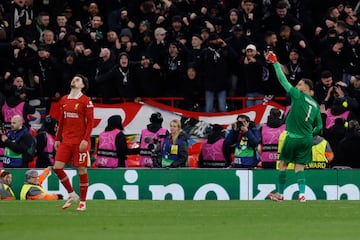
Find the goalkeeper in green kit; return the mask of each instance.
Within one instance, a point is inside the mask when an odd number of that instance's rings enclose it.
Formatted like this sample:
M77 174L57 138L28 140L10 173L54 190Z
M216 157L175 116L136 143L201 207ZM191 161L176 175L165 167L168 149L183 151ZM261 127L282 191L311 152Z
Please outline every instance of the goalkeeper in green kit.
M323 126L319 106L316 101L312 98L313 92L313 82L309 79L301 79L294 88L290 83L289 83L281 69L280 63L278 63L276 55L272 52L268 52L265 56L267 61L273 63L279 82L284 88L291 98L291 106L287 116L286 117L286 129L287 133L280 153L279 176L278 180L277 193L271 193L267 196L272 200L279 201L285 200L283 194L286 181L286 172L288 163L294 163L295 167L294 169L299 189L299 196L298 200L301 202L305 202L305 177L304 168L306 164L312 162L312 155L313 135L317 135L321 131Z

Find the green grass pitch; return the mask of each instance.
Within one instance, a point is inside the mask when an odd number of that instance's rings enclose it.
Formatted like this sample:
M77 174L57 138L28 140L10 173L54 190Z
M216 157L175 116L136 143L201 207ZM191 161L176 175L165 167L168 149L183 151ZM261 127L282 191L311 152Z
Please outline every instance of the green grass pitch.
M60 240L75 239L102 240L115 239L138 240L142 239L151 240L180 240L214 239L218 240L233 239L257 240L262 239L270 240L319 239L333 240L359 239L360 233L360 201L309 201L302 203L295 201L274 202L270 201L165 201L156 201L142 200L138 201L114 200L93 200L87 202L87 212L77 212L74 206L66 210L60 210L64 201L0 201L0 232L1 239L39 239Z

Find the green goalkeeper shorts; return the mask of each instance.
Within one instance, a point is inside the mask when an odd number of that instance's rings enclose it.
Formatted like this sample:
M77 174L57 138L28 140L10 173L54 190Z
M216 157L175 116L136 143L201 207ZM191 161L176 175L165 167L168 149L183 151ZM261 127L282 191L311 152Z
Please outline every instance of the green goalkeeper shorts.
M283 143L280 154L279 159L284 161L288 163L301 164L305 165L311 162L312 162L312 153L313 139L310 135L310 137L298 138L293 138L288 135L287 135Z

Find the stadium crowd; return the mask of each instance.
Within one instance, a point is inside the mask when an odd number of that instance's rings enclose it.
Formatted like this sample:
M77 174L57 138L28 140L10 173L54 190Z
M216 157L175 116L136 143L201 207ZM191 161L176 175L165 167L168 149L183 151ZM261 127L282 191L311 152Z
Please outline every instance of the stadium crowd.
M349 145L339 140L348 137L345 125L352 120L357 132L360 113L360 45L359 41L360 27L360 1L331 0L327 1L291 0L116 0L99 1L22 0L2 0L0 7L0 88L3 123L10 122L12 115L6 114L12 111L23 116L28 127L27 115L35 112L28 100L41 98L55 100L68 93L71 79L78 73L87 77L90 83L87 95L94 98L101 98L105 104L112 102L114 98L138 100L145 97L184 97L179 107L194 111L230 111L226 98L237 96L249 97L246 103L248 107L263 101L251 97L263 98L267 101L275 96L286 96L271 65L263 56L268 51L275 52L289 81L294 85L302 78L311 78L315 86L314 97L320 104L325 124L323 135L334 149L334 154L344 155L356 150L356 145L349 150ZM350 142L359 137L353 132ZM338 144L347 151L339 150ZM201 99L205 99L205 105L201 104ZM343 160L349 156L340 156Z

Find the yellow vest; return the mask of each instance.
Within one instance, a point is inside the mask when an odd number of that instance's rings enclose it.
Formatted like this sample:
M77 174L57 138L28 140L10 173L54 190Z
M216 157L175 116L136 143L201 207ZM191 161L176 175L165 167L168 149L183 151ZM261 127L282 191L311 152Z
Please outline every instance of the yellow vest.
M15 200L16 198L14 193L11 187L8 185L4 183L3 182L4 190L5 190L9 192L10 192L11 195L13 199L11 200Z
M26 196L29 190L33 187L38 188L42 193L46 193L46 192L41 186L30 184L25 183L22 187L20 194L20 200L27 200Z
M317 144L312 147L312 157L313 161L320 162L324 162L328 163L328 161L325 155L327 142L324 138L320 143Z
M312 146L312 162L307 164L305 167L307 169L320 169L327 168L328 166L328 161L325 154L326 152L327 141L324 138L322 141L317 144ZM280 156L280 151L281 149L286 136L286 131L283 131L280 136L279 138L278 151L278 156ZM287 169L294 169L294 165L293 163L289 163ZM276 169L279 169L279 158L276 165Z

